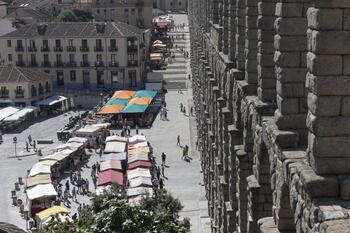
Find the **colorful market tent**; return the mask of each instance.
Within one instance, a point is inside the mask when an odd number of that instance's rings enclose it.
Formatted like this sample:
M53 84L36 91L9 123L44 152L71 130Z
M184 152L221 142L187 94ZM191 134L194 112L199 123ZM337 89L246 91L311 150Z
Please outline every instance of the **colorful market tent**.
M128 169L130 170L138 168L150 168L152 166L150 162L146 161L139 161L139 160L128 164Z
M149 147L140 147L138 148L133 149L129 150L128 149L128 154L131 155L136 154L149 153L150 151Z
M134 96L134 98L138 97L153 98L156 96L156 91L146 90L139 90L141 91L137 91Z
M101 160L102 161L113 160L118 161L122 160L126 160L126 153L108 153L110 154L106 154L102 155Z
M130 180L129 182L129 186L130 188L137 187L152 187L153 185L150 177L137 177L135 178Z
M119 105L113 104L115 105L106 105L98 112L96 113L100 115L110 114L114 114L121 113L124 107L124 105Z
M52 207L47 209L40 212L36 214L36 217L40 219L41 220L48 217L53 216L60 213L67 213L67 215L70 211L64 207L62 206L54 206Z
M129 101L128 105L136 104L143 105L147 105L151 104L151 103L153 99L153 98L137 97L138 98L134 98Z
M150 56L150 60L153 61L157 61L162 59L162 54L160 53L151 53Z
M100 171L97 184L98 186L110 184L118 184L122 186L124 186L124 176L122 172L113 170L109 170L101 172Z
M124 142L113 141L109 141L108 143L107 141L104 151L106 153L121 153L126 151L126 143Z
M125 143L129 140L125 137L123 137L116 135L111 135L113 136L109 136L106 138L106 142L110 142L114 141L121 142L125 142Z
M147 154L135 154L128 157L128 162L129 164L135 161L149 161L149 158Z
M129 144L133 144L141 142L143 142L147 141L146 137L143 135L138 134L136 135L135 135L129 138Z
M142 147L147 147L148 145L148 144L145 140L144 142L140 142L132 144L129 144L128 146L128 150L130 150Z
M51 182L51 178L50 174L40 174L35 176L26 178L26 187L29 188L35 186L39 184L50 184Z
M27 196L29 200L32 200L43 197L57 196L57 193L53 185L51 184L40 184L26 190Z
M124 113L141 113L145 112L148 107L148 105L132 104L133 105L129 105L125 107L122 111Z
M112 98L108 100L106 104L109 105L127 105L129 101L129 99L119 99L121 98L114 99Z
M122 165L120 161L114 160L109 160L101 162L100 167L100 171L111 170L109 169L114 170L118 170L122 171Z
M134 96L135 92L136 91L121 90L120 91L116 91L111 98L114 99L130 99Z

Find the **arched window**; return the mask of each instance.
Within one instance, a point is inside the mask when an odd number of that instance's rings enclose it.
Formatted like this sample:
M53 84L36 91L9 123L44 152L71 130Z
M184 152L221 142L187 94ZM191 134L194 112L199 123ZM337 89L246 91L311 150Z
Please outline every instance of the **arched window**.
M44 93L44 89L41 83L39 83L39 95L43 95Z

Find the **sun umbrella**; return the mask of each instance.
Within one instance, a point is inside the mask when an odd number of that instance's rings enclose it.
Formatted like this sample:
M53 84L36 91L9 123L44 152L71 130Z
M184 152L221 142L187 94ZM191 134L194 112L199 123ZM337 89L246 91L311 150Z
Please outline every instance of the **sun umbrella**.
M112 98L105 104L110 105L127 105L129 101L129 99L112 99Z
M132 104L133 105L129 105L124 108L122 112L125 113L141 113L145 112L145 111L148 107L148 105Z
M134 98L139 97L154 98L156 96L156 92L155 91L143 90L139 90L141 91L137 91L134 96Z
M135 92L136 91L132 91L122 90L121 91L117 91L113 94L112 98L115 99L119 98L120 99L130 99L134 96Z
M97 114L103 115L108 114L114 114L121 113L124 107L124 105L107 105L103 107Z
M134 98L129 101L128 105L136 104L143 105L148 105L152 102L152 98L138 97L139 98Z

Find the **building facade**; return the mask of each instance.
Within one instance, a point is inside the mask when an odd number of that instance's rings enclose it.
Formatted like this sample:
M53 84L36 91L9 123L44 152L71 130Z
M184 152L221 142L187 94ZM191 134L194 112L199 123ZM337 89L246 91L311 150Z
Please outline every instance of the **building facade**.
M187 12L188 5L188 1L190 0L153 0L153 4L154 8L158 8L165 12L169 11L174 12Z
M49 75L43 72L37 71L30 69L22 67L0 67L0 107L9 106L34 106L40 100L52 95L52 84Z
M191 66L193 77L193 94L197 119L198 137L206 194L213 232L276 233L308 233L312 232L333 233L350 233L349 203L350 197L349 180L350 170L350 132L349 101L350 93L350 47L348 41L350 30L350 1L304 0L216 0L191 0L189 4L191 43Z
M82 90L97 91L107 89L138 89L144 87L144 63L146 56L146 45L148 42L148 33L135 27L122 23L116 23L112 22L102 23L83 22L85 23L58 23L34 24L21 28L16 31L3 35L0 39L0 50L3 63L6 66L10 66L27 67L31 69L44 71L51 76L55 89L62 90Z
M150 28L152 24L152 0L76 0L74 6L92 13L96 21L107 21L122 22L142 28Z

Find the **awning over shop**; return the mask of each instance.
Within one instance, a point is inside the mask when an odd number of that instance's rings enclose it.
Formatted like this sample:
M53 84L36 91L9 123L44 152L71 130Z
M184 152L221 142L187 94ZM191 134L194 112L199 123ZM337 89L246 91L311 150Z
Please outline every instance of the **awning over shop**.
M40 162L35 164L34 165L31 169L29 173L29 175L30 177L35 176L39 174L50 174L51 172L51 166L46 165L42 164Z
M57 196L57 193L52 184L40 184L26 190L26 191L28 198L28 199L32 200L43 197L56 196Z
M59 162L55 160L42 160L44 161L40 161L39 163L44 165L51 166L55 165L55 164Z
M101 162L100 167L100 171L111 170L109 169L113 170L117 170L122 171L122 166L121 161L113 160L109 160Z
M74 137L70 138L67 142L68 143L83 143L83 144L87 142L87 139L83 137Z
M5 119L2 120L5 122L9 122L16 121L20 120L20 119L25 117L29 114L34 112L37 111L37 108L32 106L28 106L28 107L22 109L16 112L10 116L5 118Z
M153 98L155 97L157 93L155 92L157 91L143 90L139 90L141 91L137 91L134 96L134 98L138 97Z
M125 152L126 150L126 143L124 142L113 141L109 141L108 143L107 141L104 151L106 153L118 153Z
M150 177L137 177L137 178L129 180L129 186L130 188L139 187L152 187L153 185Z
M133 99L129 101L128 105L136 104L143 105L148 105L152 102L153 98L137 97L139 98L133 98Z
M153 189L144 187L138 187L134 188L129 188L127 191L127 196L129 197L141 195L147 195L147 194L151 196L153 195Z
M41 160L39 161L47 160L51 160L60 161L58 162L62 161L73 153L75 151L73 151L69 149L66 149L59 151L55 153L44 157L38 160Z
M114 99L112 98L108 100L106 104L109 105L127 105L129 101L129 99Z
M42 175L38 175L31 177L26 178L26 187L29 188L35 186L39 184L50 184L51 182L51 178L50 174L40 174Z
M102 161L114 160L118 161L122 160L126 160L126 153L108 153L110 154L106 154L102 155L101 160Z
M150 168L152 166L150 162L146 161L141 161L137 160L139 161L135 161L131 163L129 163L128 168L130 170L138 168Z
M132 104L133 105L129 105L124 108L122 112L125 113L141 113L145 112L148 107L148 105Z
M136 155L132 155L128 157L128 162L129 164L135 161L149 161L149 158L147 154L134 154Z
M136 148L134 149L128 150L128 154L130 155L134 154L138 154L149 153L150 151L149 147L138 147L140 148Z
M137 169L129 170L127 172L127 176L129 180L131 180L138 177L147 177L151 178L150 170L149 169L141 168L135 168Z
M136 91L122 90L120 91L116 91L111 98L114 99L130 99L134 96L135 92Z
M110 184L117 184L123 186L124 186L124 176L122 172L113 170L109 170L101 172L100 171L97 184L98 186Z
M62 102L66 100L67 100L67 98L63 96L54 96L47 98L38 102L37 105L47 106L51 106L60 102Z
M0 121L1 121L17 112L21 110L19 108L10 106L11 107L5 107L7 108L0 109Z
M64 207L62 206L54 206L52 207L47 209L40 212L36 214L36 218L37 217L41 220L48 217L55 215L59 213L67 213L67 215L70 211Z
M121 113L124 107L124 105L119 105L113 104L115 105L106 105L98 112L96 113L100 115L112 114L116 114Z

